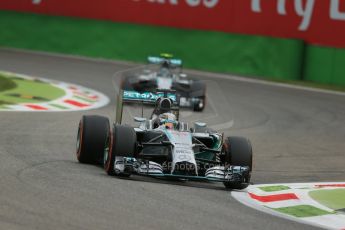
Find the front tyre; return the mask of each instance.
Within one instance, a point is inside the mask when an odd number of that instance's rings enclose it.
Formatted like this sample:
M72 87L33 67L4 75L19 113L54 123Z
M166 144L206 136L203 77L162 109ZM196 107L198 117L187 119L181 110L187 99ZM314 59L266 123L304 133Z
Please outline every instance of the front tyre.
M79 123L77 139L76 154L77 158L80 163L93 164L101 164L102 162L103 153L106 140L110 127L109 126L109 122L108 118L102 116L92 115L90 116L83 116Z
M205 96L203 96L196 98L196 99L193 105L193 110L197 112L202 112L204 110L205 106L206 98Z
M104 168L108 175L130 176L127 174L119 171L115 169L115 165L116 157L134 157L136 152L136 144L137 139L135 131L132 127L128 126L118 125L114 125L112 132L110 131L107 139L107 143L106 147L104 151Z
M247 138L241 137L228 137L224 142L223 147L224 159L223 163L228 164L235 166L249 167L249 172L245 173L242 178L242 182L224 182L225 187L229 189L243 189L249 186L251 174L253 158L252 147L250 142Z
M193 106L193 110L199 112L203 111L205 107L206 99L206 86L205 82L198 80L194 80L192 85L191 86L189 97L194 99Z

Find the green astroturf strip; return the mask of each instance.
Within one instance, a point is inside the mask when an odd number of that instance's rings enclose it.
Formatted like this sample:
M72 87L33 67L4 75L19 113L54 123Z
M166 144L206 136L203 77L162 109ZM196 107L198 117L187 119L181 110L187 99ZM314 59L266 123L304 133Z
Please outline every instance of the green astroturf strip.
M259 187L259 189L263 190L261 191L270 192L281 191L290 189L290 187L281 185L277 185L279 186L271 186Z
M11 94L16 94L25 96L34 96L40 98L45 98L48 100L52 100L56 99L65 95L65 91L50 84L37 82L37 81L19 79L15 79L8 78L16 84L16 87L11 89L0 92L0 104L33 103L42 102L42 100L36 100L34 99L11 96ZM1 75L4 77L6 75Z
M323 215L332 214L332 213L315 207L310 205L300 205L296 206L286 207L281 208L277 208L273 209L273 210L286 214L296 217L301 218L306 217L319 216Z
M95 100L84 98L86 97L83 97L75 95L75 96L72 97L75 98L82 100L86 102L92 103L96 101Z
M69 109L67 107L60 105L52 103L49 104L49 105L59 109Z
M334 210L345 209L345 189L340 188L342 189L323 190L319 190L311 191L309 194L309 196L321 204L329 208Z

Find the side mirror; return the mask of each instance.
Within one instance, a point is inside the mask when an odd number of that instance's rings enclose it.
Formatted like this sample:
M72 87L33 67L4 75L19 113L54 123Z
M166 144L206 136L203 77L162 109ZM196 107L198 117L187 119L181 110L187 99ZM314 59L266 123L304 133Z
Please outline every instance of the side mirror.
M136 122L140 122L141 123L146 121L146 118L140 117L134 117L134 121Z

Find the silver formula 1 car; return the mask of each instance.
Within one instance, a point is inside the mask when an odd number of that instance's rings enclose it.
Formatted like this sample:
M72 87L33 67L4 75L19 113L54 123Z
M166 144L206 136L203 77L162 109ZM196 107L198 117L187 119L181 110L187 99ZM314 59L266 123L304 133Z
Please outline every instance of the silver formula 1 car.
M145 92L155 92L157 88L162 89L171 89L176 91L180 98L180 106L190 108L196 111L201 111L204 109L206 100L206 84L200 80L191 78L182 72L182 60L178 59L173 59L171 55L162 53L160 57L149 56L148 59L149 65L142 71L135 72L125 76L122 81L122 90ZM154 65L157 68L153 68Z
M187 123L179 120L179 105L178 98L175 93L168 90L161 92L153 93L149 92L143 93L123 90L118 100L116 120L110 129L108 118L100 116L83 116L79 124L77 143L77 157L80 163L98 164L103 165L107 174L117 176L127 177L133 174L161 178L167 178L179 180L207 181L222 182L226 188L235 189L243 189L247 187L250 181L252 166L252 148L248 139L241 137L225 137L220 133L208 128L205 123L196 122L190 129ZM135 117L136 126L122 125L124 105L129 103L139 104L150 104L155 106L149 118Z

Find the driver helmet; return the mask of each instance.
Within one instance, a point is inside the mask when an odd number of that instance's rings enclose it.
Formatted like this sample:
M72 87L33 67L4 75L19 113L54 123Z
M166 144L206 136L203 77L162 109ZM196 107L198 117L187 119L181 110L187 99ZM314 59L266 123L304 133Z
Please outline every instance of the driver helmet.
M170 61L168 60L164 60L162 64L162 68L164 68L169 69L170 65Z
M162 126L166 128L167 129L172 129L176 128L178 123L176 117L173 113L162 113L164 114L160 114L159 117L160 126Z

